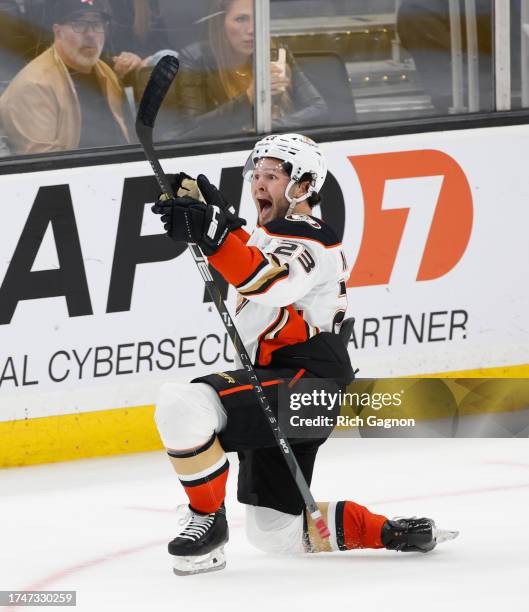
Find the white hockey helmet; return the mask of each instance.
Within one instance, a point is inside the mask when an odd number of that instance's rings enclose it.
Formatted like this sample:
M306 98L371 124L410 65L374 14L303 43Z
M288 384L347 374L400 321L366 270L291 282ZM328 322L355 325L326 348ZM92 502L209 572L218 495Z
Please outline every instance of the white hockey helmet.
M285 191L285 196L290 205L287 215L291 213L296 204L308 198L312 193L319 193L324 183L327 173L327 168L324 156L318 144L308 137L293 133L270 135L257 142L244 167L243 174L245 179L251 181L255 167L259 159L267 157L276 158L291 164L292 170L290 175L291 179ZM292 186L300 180L302 176L309 172L312 176L312 181L306 194L299 198L294 198L289 195Z

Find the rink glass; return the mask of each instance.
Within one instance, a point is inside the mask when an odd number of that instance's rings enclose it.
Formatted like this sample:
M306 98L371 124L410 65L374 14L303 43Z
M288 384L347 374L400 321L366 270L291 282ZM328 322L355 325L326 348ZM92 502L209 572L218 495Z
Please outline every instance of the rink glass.
M262 48L255 48L254 30L264 25L253 23L253 0L219 1L204 9L204 3L166 3L144 15L141 35L131 27L129 33L117 15L107 29L105 20L90 21L92 30L108 34L104 53L107 61L123 52L134 52L143 62L122 81L128 111L133 116L153 65L162 51L178 54L182 60L181 74L160 116L155 136L158 141L183 143L193 141L212 143L225 138L244 138L256 132L257 107L252 107L253 57L267 54L273 60L279 50L285 50L284 78L290 81L268 98L273 131L342 127L347 129L391 121L404 121L529 107L529 0L507 3L494 26L493 0L433 3L419 0L271 0L268 24L271 38ZM23 66L44 50L51 41L49 16L33 9L0 17L0 95ZM15 155L0 125L0 157ZM206 47L197 47L198 41L210 40L213 32L218 34L213 51L206 59ZM232 100L241 113L221 112L216 120L211 114ZM71 24L76 31L86 32L88 20L74 20ZM508 79L493 79L495 67ZM194 58L191 66L187 65L188 49ZM303 114L303 106L312 110Z

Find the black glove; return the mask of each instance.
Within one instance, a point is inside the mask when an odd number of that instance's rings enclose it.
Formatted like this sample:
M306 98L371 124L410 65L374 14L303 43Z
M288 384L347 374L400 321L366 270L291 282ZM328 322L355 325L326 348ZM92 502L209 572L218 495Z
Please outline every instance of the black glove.
M196 180L183 172L173 175L167 175L170 181L171 186L176 197L183 197L188 196L198 200L204 201L198 188Z
M218 206L208 206L188 196L164 200L159 199L151 209L156 214L162 215L161 220L164 224L164 228L170 238L178 242L196 242L207 256L214 254L222 245L230 232L225 214Z
M232 231L241 227L246 224L246 220L237 215L234 207L230 205L219 190L209 182L208 178L205 175L201 174L197 177L196 182L204 200L208 205L217 206L223 211L226 217L230 231Z

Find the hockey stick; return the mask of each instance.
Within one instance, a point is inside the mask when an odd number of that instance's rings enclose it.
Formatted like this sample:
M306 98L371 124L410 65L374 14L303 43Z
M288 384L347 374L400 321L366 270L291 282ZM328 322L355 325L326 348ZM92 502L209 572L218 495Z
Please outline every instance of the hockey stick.
M244 345L223 300L220 290L216 285L210 272L207 261L197 243L188 243L188 247L204 281L208 292L219 313L228 334L243 366L247 372L254 392L265 415L306 506L322 538L330 538L330 532L312 495L306 480L294 455L287 439L281 431L277 419L272 410ZM179 69L179 62L175 57L167 55L161 58L153 71L143 94L139 107L136 122L136 133L154 173L165 198L175 198L170 183L161 166L153 147L153 129L157 114L167 92Z

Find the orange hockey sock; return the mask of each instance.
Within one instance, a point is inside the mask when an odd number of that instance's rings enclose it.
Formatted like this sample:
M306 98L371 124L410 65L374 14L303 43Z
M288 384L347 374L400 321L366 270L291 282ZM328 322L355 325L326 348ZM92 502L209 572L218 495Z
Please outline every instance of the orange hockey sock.
M381 530L387 519L385 516L374 514L365 507L350 501L341 501L329 503L327 515L328 526L331 533L331 546L333 550L348 550L356 548L383 548L381 537Z
M219 509L224 500L229 467L229 462L215 434L207 443L200 447L191 451L167 450L173 466L188 496L191 508L201 513L212 513Z

